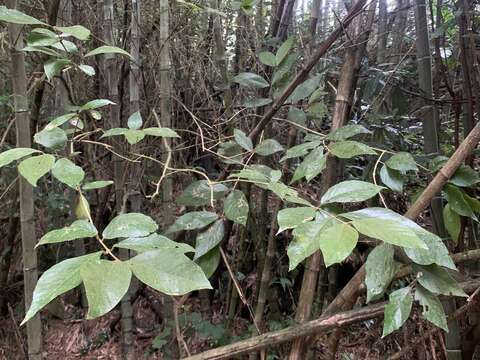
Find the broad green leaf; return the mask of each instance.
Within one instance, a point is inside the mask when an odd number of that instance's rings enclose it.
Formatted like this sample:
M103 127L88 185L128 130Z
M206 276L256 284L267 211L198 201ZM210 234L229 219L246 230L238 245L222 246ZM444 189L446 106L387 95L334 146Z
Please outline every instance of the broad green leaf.
M469 217L475 220L477 219L473 211L464 196L464 192L459 188L450 184L446 184L443 190L451 210L458 214L462 216Z
M468 194L464 193L463 192L463 196L471 208L475 213L480 213L480 200L477 199L469 196Z
M403 152L399 152L388 159L385 164L390 168L401 172L405 172L410 170L417 171L418 168L413 157L410 153Z
M385 165L381 167L380 174L380 178L383 183L384 184L389 188L394 191L401 193L403 191L403 187L405 180L399 171L392 169Z
M409 316L411 311L413 301L410 287L406 287L395 291L390 294L389 299L389 303L386 305L384 313L384 326L383 331L382 338L397 330L405 323Z
M46 76L48 80L52 80L58 73L68 65L70 64L70 60L66 59L52 59L47 61L44 65L44 71Z
M265 79L258 75L254 73L246 72L239 74L233 78L233 81L241 85L242 86L249 88L264 88L269 86L269 84Z
M89 76L94 76L96 73L95 69L92 66L84 64L80 64L82 65L78 65L78 68L84 73Z
M269 176L262 172L256 169L249 167L247 167L234 174L229 175L229 178L237 178L252 181L252 182L265 184L265 185L270 182L270 180Z
M235 141L227 141L219 144L219 148L217 154L222 162L229 164L242 164L243 155L244 151Z
M22 12L15 9L10 9L4 6L0 6L0 20L9 23L19 24L26 25L46 25L45 23L35 18L25 14Z
M361 202L367 200L376 195L385 188L374 184L362 181L356 180L347 180L335 185L327 190L327 192L322 196L321 201L322 204L332 203L337 202L341 203L356 202Z
M19 163L18 168L19 173L33 186L37 186L38 179L45 175L51 170L53 166L55 161L55 157L49 154L40 155L31 157L24 160Z
M51 56L56 57L60 57L60 54L54 50L47 47L37 46L26 46L20 51L29 52L36 52L45 54Z
M51 47L52 47L58 50L69 53L78 53L78 49L76 45L72 42L67 40L62 40L58 42L51 45Z
M388 287L394 276L397 269L397 265L394 260L394 247L388 244L384 243L383 244L376 246L369 254L366 261L366 269L365 284L367 288L367 303L380 297Z
M268 184L267 189L274 193L283 200L293 203L311 206L309 202L303 199L298 196L298 192L294 189L280 182L272 182Z
M308 103L308 105L311 105L319 101L324 97L322 96L329 94L321 88L318 88L313 92L309 98Z
M197 235L196 240L195 253L194 260L195 260L206 254L213 249L223 240L224 236L224 223L222 219L216 221L204 231Z
M136 130L128 129L125 133L124 135L127 140L129 144L133 145L139 142L144 138L146 134L141 130Z
M180 136L173 130L169 128L155 127L149 127L151 128L147 128L143 129L143 132L147 135L160 137L173 138L179 138Z
M298 56L299 55L295 53L291 53L286 56L283 62L276 67L272 77L271 84L276 87L278 91L282 91L281 90L282 85L285 85L294 72L295 66ZM275 93L273 97L278 98L279 94Z
M371 131L370 131L361 125L353 124L351 125L347 125L335 130L329 134L325 137L329 140L334 141L342 141L350 138L357 135L362 134L371 134Z
M244 149L248 151L252 151L253 149L253 144L251 139L242 131L238 129L234 129L234 138L237 143Z
M57 127L50 130L45 129L39 132L34 135L34 142L43 146L47 148L56 149L64 147L68 139L65 131Z
M81 284L80 269L83 264L99 259L102 253L101 251L94 253L65 260L53 266L44 272L38 281L35 288L31 305L27 312L22 324L26 323L30 319L40 310L58 296L72 289Z
M461 219L459 215L455 212L451 210L450 206L447 202L443 210L443 218L445 226L452 240L455 244L457 244L459 235L460 235L461 225Z
M277 51L276 56L276 65L280 65L287 55L291 49L293 45L294 41L294 37L290 37L281 45Z
M268 51L265 51L258 54L259 61L260 60L263 64L271 67L275 67L277 63L276 62L276 58L274 54Z
M107 99L96 99L88 102L79 108L82 110L90 110L95 109L109 105L115 105L115 103Z
M462 187L469 187L474 185L480 182L480 177L477 172L470 167L465 165L461 165L456 171L453 176L449 181L451 183L457 186Z
M74 189L76 189L84 179L85 174L82 168L74 164L73 162L66 158L62 158L56 161L52 169L52 175L58 180Z
M114 308L128 291L131 279L132 273L127 262L119 261L96 260L83 264L80 270L80 275L85 287L85 291L88 302L88 308L87 319L93 319L105 314Z
M334 225L328 226L321 233L318 240L324 261L326 267L341 262L348 257L356 246L358 239L358 232L348 224L333 219L328 221Z
M413 264L413 273L417 275L418 282L426 289L433 293L449 296L459 296L468 297L456 281L449 273L447 270L435 264L426 266L422 266Z
M176 250L182 253L194 252L196 250L194 248L187 244L174 241L164 236L154 233L146 237L132 237L121 241L114 245L115 247L133 250L138 253L142 253L148 251L160 249L167 251L172 251Z
M310 96L315 90L319 85L319 84L321 77L320 75L315 76L315 77L308 79L298 86L295 89L292 93L287 99L287 102L294 103L304 99Z
M141 128L143 122L142 117L139 111L137 111L132 114L129 117L127 121L128 128L130 129L137 130Z
M296 169L292 178L291 183L301 179L303 176L309 182L318 175L325 169L326 163L326 158L323 151L323 147L319 146L310 152L304 159L300 165Z
M84 57L87 57L102 54L117 54L124 55L132 59L132 56L126 51L120 48L113 46L101 46L87 53Z
M51 121L45 126L45 130L47 130L48 131L60 126L69 121L73 118L77 116L77 113L68 113L66 114L65 114L55 118Z
M313 149L319 146L320 145L320 141L315 141L311 142L306 142L302 144L294 146L293 147L288 149L285 154L280 160L280 162L282 162L288 159L292 158L301 157L307 155L309 152L309 150ZM323 152L322 150L322 154L323 156Z
M157 230L158 226L152 218L140 213L128 213L119 215L112 219L104 230L102 234L105 239L110 239L124 237L143 237L148 235Z
M218 266L220 262L221 254L220 255L219 247L215 247L215 248L211 250L206 254L195 260L195 261L201 268L207 278L210 278L214 273L218 267Z
M89 182L83 185L82 188L84 190L90 190L99 189L113 184L114 182L110 180L101 180L97 181Z
M272 103L272 99L268 98L249 97L244 101L243 106L247 108L255 108L264 106L269 104Z
M292 122L303 126L306 126L307 122L307 117L306 113L302 110L292 106L292 108L291 106L287 115L287 119Z
M277 234L283 231L288 229L292 229L315 218L316 212L314 208L308 207L296 207L292 208L281 209L278 213L277 218L279 228Z
M434 234L422 229L422 231L418 231L416 232L420 239L424 242L428 249L417 249L405 248L404 250L407 256L416 263L420 265L425 265L436 264L456 271L456 267L451 257L447 248L440 237Z
M268 156L280 151L283 151L284 149L282 145L278 143L275 139L266 139L261 142L255 149L255 153L262 156Z
M206 180L200 180L190 184L176 200L177 204L189 206L200 206L207 205L211 204L211 200L217 200L224 197L225 192L229 190L225 185L216 183L217 184L211 184Z
M347 140L347 141L334 142L327 147L333 155L339 158L346 159L352 158L352 157L360 155L377 155L376 151L367 145L359 142Z
M123 128L113 128L104 132L104 133L100 138L100 139L108 137L113 136L125 135L126 133L129 129Z
M75 26L59 27L55 27L55 30L72 36L80 40L84 41L89 39L91 32L86 28L80 25L73 25Z
M60 41L60 37L57 34L46 29L33 29L27 37L26 41L28 46L33 47L40 47L49 46L54 44ZM35 30L43 30L45 31L39 32Z
M129 260L133 274L141 281L147 285L167 295L183 295L194 290L207 289L212 288L201 268L187 257L181 254L168 252L163 250L155 250L142 253Z
M97 230L93 224L86 220L76 220L69 226L59 229L53 230L45 234L40 240L36 246L47 244L57 243L62 242L85 238L93 237L97 235Z
M415 293L415 300L419 301L420 304L423 308L422 316L427 320L434 324L435 326L439 327L447 332L449 331L448 327L447 320L443 307L437 296L436 296L424 288L420 285L417 285Z
M224 208L225 216L230 220L236 223L241 224L245 226L248 218L249 210L249 205L247 200L245 196L242 191L238 190L234 190L226 197L224 204Z
M38 153L41 151L29 148L14 148L0 153L0 168L9 164L26 156L30 155L34 153Z
M176 219L176 221L167 229L166 234L168 234L184 230L194 230L203 228L217 220L218 216L216 213L205 211L193 211L185 214Z

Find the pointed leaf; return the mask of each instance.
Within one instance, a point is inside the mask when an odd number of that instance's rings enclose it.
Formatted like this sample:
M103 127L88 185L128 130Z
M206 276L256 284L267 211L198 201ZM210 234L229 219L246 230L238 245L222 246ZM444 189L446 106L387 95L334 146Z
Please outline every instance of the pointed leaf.
M465 165L461 165L456 171L453 176L449 181L451 183L457 186L462 187L469 187L476 184L480 181L480 177L477 172L470 167Z
M158 226L152 218L140 213L128 213L119 215L112 219L104 230L102 235L106 239L110 239L122 237L143 237L148 235L157 230Z
M14 148L0 153L0 168L9 164L24 157L34 153L38 153L41 151L29 148Z
M55 161L55 157L49 154L45 154L28 158L20 162L18 166L18 170L21 175L33 186L37 186L37 181L51 170L53 166Z
M330 220L328 221L334 225L328 226L321 233L318 239L321 251L322 251L324 262L326 267L341 262L348 257L356 246L358 239L358 232L349 225L335 220Z
M420 239L424 242L428 249L417 249L405 248L404 250L407 256L416 263L420 265L425 265L436 264L456 271L456 267L451 257L447 248L440 237L434 234L422 229L423 231L416 232Z
M374 184L362 181L354 180L348 180L340 183L328 189L326 193L322 196L321 201L322 205L323 204L338 202L342 203L355 202L359 202L367 200L376 195L385 188Z
M137 130L141 128L143 122L142 117L139 111L135 111L132 115L131 114L127 121L127 126L128 124L129 129Z
M22 12L15 9L10 9L4 6L0 6L0 20L9 23L19 24L26 25L46 25L45 23L35 18L25 14Z
M276 58L274 54L268 51L265 51L258 54L258 56L259 60L265 65L272 67L276 66Z
M315 218L316 212L314 208L308 207L296 207L290 208L283 209L278 212L277 219L279 227L277 234L283 231L288 229L292 229Z
M475 220L477 219L473 211L464 196L464 192L459 188L453 185L447 184L444 189L445 196L449 204L451 210L462 216L469 217Z
M109 105L115 105L115 103L107 99L94 99L96 100L92 100L83 105L80 109L83 110L90 110L95 109Z
M283 151L284 149L282 145L278 143L275 139L266 139L261 142L255 149L255 153L262 156L268 156L280 151Z
M314 77L309 79L308 79L298 86L295 89L289 97L287 98L287 102L294 103L304 99L310 96L315 90L319 85L321 79L321 75L318 75Z
M223 239L224 235L224 223L222 219L218 220L203 232L199 234L196 239L195 253L194 260L195 260L206 254L211 250L215 248Z
M47 244L57 243L62 242L85 238L93 237L97 235L97 230L93 224L86 220L77 220L69 226L59 229L53 230L45 234L40 240L37 246Z
M148 251L160 249L167 251L171 251L176 250L182 253L195 252L194 248L187 244L174 241L164 236L154 233L146 237L132 237L121 241L114 245L115 247L133 250L138 253L142 253Z
M214 222L219 217L216 213L205 211L193 211L185 214L176 219L176 221L170 226L166 232L168 234L184 230L193 230L200 229Z
M48 148L54 149L61 148L65 145L68 139L65 131L57 127L50 130L45 129L39 132L34 135L34 142Z
M272 103L272 99L268 98L250 97L244 101L243 106L247 108L255 108L264 106L269 104Z
M413 264L413 272L417 274L418 282L426 289L435 294L440 294L450 296L459 296L468 297L452 276L443 268L435 264L426 266L422 266Z
M200 180L194 182L190 184L176 200L177 204L189 206L201 206L210 204L212 199L217 200L224 197L225 193L228 189L225 185L221 184L211 184L206 180Z
M67 158L62 158L56 161L52 169L52 175L58 180L74 189L76 189L84 179L85 174L82 168L76 165Z
M161 127L149 127L151 128L147 128L143 129L143 132L147 135L160 137L173 138L180 138L180 136L173 130L169 128Z
M291 183L295 182L303 177L309 182L310 181L321 173L325 169L326 165L326 159L323 147L317 147L308 154L297 168L292 178Z
M383 331L382 338L388 335L394 331L398 329L405 323L409 316L411 311L413 301L410 287L406 287L395 291L390 294L389 298L389 302L385 308L384 315L384 326Z
M94 76L96 73L95 69L91 66L84 64L80 64L82 65L78 65L78 68L84 73L89 76Z
M354 124L352 125L347 125L335 130L328 135L327 134L327 139L333 141L340 141L345 140L357 135L362 134L371 134L371 131L360 125Z
M88 190L99 189L113 184L114 182L110 180L101 180L97 181L89 182L83 185L82 188L84 190Z
M236 142L244 149L248 151L252 151L253 149L253 144L251 139L242 131L238 129L234 129L234 137Z
M117 54L124 55L132 59L133 59L131 55L126 51L120 48L113 46L101 46L87 53L84 57L87 57L102 54Z
M258 75L254 73L246 72L239 74L233 78L233 81L241 85L242 86L249 88L264 88L269 86L269 84L265 79Z
M80 25L73 25L75 26L59 27L55 27L55 30L72 36L80 40L84 41L89 39L91 32L86 28Z
M224 208L225 216L229 219L236 223L241 224L245 226L248 218L249 210L249 205L247 200L245 196L242 191L238 190L234 190L226 197L224 204Z
M293 45L294 39L293 37L290 37L281 45L277 51L276 56L276 65L280 65L290 51Z
M309 152L309 150L313 149L319 146L320 145L320 141L315 141L313 142L306 142L302 144L294 146L288 149L285 154L280 160L280 162L282 162L288 159L292 158L301 157L307 155ZM322 150L322 154L323 156L323 152Z
M113 128L104 132L104 134L99 138L101 139L107 137L114 136L125 135L129 129L123 128Z
M399 171L392 169L391 169L387 166L385 165L381 167L380 173L380 177L382 182L388 187L392 190L400 193L403 191L403 187L405 180Z
M387 160L385 164L390 168L401 172L405 172L411 170L416 171L419 169L418 168L413 157L410 153L403 152L399 152Z
M377 155L376 151L367 145L359 142L346 140L346 141L335 142L329 145L329 149L332 154L338 158L347 159L360 155Z
M422 316L427 320L434 324L435 326L439 327L447 332L449 331L448 327L447 320L443 307L437 296L436 296L424 288L420 285L417 285L415 293L415 300L419 301L420 304L423 308Z
M128 129L125 133L124 135L127 140L129 144L133 145L139 142L144 138L146 134L141 130L136 130Z
M394 276L397 269L397 265L394 260L394 247L385 243L374 248L368 255L366 263L366 269L365 284L367 288L367 303L380 297L388 287Z
M210 278L214 273L218 267L218 266L220 262L221 255L219 249L219 247L217 246L206 254L195 260L195 261L201 268L207 278Z
M461 218L456 212L452 211L450 206L447 202L443 210L443 218L445 226L452 240L455 244L457 244L459 235L460 235L461 225Z
M65 114L55 118L51 121L45 126L45 130L47 130L48 131L60 126L69 121L73 118L77 116L77 113L68 113L66 114Z

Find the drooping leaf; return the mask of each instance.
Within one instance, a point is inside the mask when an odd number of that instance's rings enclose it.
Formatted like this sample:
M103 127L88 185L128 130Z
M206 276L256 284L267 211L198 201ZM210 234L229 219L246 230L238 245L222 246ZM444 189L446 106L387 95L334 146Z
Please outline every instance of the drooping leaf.
M146 134L141 130L136 130L128 129L125 133L124 135L127 140L128 143L132 145L133 145L139 142L144 138Z
M279 227L278 233L288 229L292 229L315 218L316 212L314 208L308 207L295 207L293 208L287 208L283 209L278 212L277 219Z
M347 180L335 185L328 189L326 193L322 196L321 200L322 204L338 202L340 203L357 202L365 201L378 194L384 187L379 186L374 184L362 181L356 180Z
M234 129L234 137L236 142L244 149L248 151L252 151L253 149L253 144L251 139L242 131L238 129Z
M128 124L129 129L137 130L141 128L143 122L142 117L139 111L137 111L132 114L129 117L127 121L127 126Z
M45 23L18 10L14 9L10 9L4 6L0 6L0 20L9 23L19 24L26 25L46 25Z
M274 193L283 200L288 202L310 206L312 206L308 201L298 196L298 192L294 189L286 185L281 182L272 182L268 184L267 189Z
M86 110L90 110L95 109L109 105L115 105L115 103L107 99L95 99L88 102L82 106L81 107L80 109L85 111Z
M124 55L132 59L133 59L131 55L126 51L118 47L112 46L101 46L87 53L84 57L87 57L102 54L117 54Z
M377 154L375 150L369 146L360 142L347 140L345 141L335 142L329 145L329 149L332 154L338 158L347 159L360 155L375 155Z
M393 278L397 269L397 265L394 260L394 248L389 244L385 243L375 247L368 255L366 263L366 269L365 284L367 288L367 303L380 297L385 292Z
M415 171L419 170L413 157L410 153L403 152L399 152L388 159L385 164L390 168L401 172L405 172L410 170Z
M210 278L214 273L218 267L218 266L220 262L221 255L219 249L219 247L217 246L206 254L195 260L196 263L200 266L204 273L207 278Z
M36 246L47 244L57 243L62 242L85 238L93 237L97 235L97 230L93 224L86 220L76 220L69 226L59 229L53 230L45 234L40 240Z
M289 77L293 72L293 71L298 55L294 53L289 53L282 62L283 63L277 65L273 74L271 82L272 86L279 88Z
M147 285L167 295L183 295L194 290L207 289L212 288L201 268L187 257L177 252L173 253L162 250L154 250L142 253L129 260L132 272L138 279Z
M105 239L110 239L124 237L143 237L155 232L158 228L158 226L152 218L146 215L139 213L128 213L124 214L121 214L112 219L108 225L107 225L102 234Z
M91 32L86 28L80 25L73 25L75 26L59 27L55 27L56 30L63 33L70 35L80 40L84 41L89 39Z
M281 45L277 51L276 56L276 65L280 65L290 51L292 47L294 42L294 38L290 37Z
M320 145L320 141L313 141L311 142L306 142L302 144L294 146L288 149L285 154L280 160L280 162L282 162L288 159L292 158L301 157L307 155L309 152L309 150L313 149L319 146ZM323 156L323 152L322 150L322 154Z
M263 64L271 67L275 67L276 65L276 58L274 54L268 51L264 51L258 54L259 61L260 60Z
M474 185L480 182L480 177L477 172L470 167L471 166L461 165L456 171L453 176L449 181L451 183L457 186L462 187L469 187Z
M426 289L435 294L440 294L450 296L461 296L468 297L463 290L447 270L435 264L426 266L422 266L413 264L413 271L417 276L418 282Z
M94 76L96 73L95 69L92 66L84 64L80 64L82 65L78 65L78 68L84 73L89 76Z
M225 185L217 183L215 184L211 184L206 180L200 180L190 184L176 200L177 204L189 206L198 206L209 205L212 199L217 200L223 197L225 193L228 189Z
M291 183L301 179L304 176L308 183L310 181L321 173L325 169L326 163L326 159L323 147L317 147L309 153L295 171L291 181Z
M392 169L385 165L381 167L380 173L380 177L382 182L388 187L392 190L400 193L403 191L403 187L405 180L399 171Z
M269 86L268 82L265 79L258 75L254 73L246 72L242 72L244 73L240 73L233 78L233 81L241 85L242 86L249 88L264 88Z
M361 125L353 124L351 125L347 125L335 130L329 134L325 137L329 140L334 141L342 141L350 138L357 135L362 134L371 134L371 131L370 131Z
M108 137L113 136L125 135L129 129L123 128L113 128L104 132L100 139Z
M119 261L96 260L83 264L80 270L80 275L85 287L85 291L88 302L88 308L87 319L92 319L104 315L116 306L127 292L129 288L132 273L127 262Z
M295 89L292 93L287 99L287 102L294 103L304 99L310 96L318 87L321 79L321 75L317 75L312 78L308 79L298 86Z
M272 99L268 98L250 97L244 101L243 106L247 108L255 108L264 106L269 104L272 103Z
M146 237L132 237L121 241L114 245L115 247L133 250L138 253L142 253L148 251L160 249L167 251L172 251L176 250L182 253L194 252L196 250L194 248L187 244L174 241L164 236L154 233Z
M80 269L85 263L99 259L102 253L101 251L94 253L65 260L53 266L44 272L37 283L33 295L32 302L22 322L23 325L36 314L36 313L58 296L72 289L81 284Z
M77 114L75 113L69 113L65 114L55 118L51 121L45 126L45 130L47 130L48 131L60 126L77 116Z
M417 231L416 233L429 249L419 249L405 248L404 250L407 256L417 264L424 265L436 264L456 271L456 267L451 257L447 248L440 237L434 234L422 229L422 231Z
M217 220L218 216L216 213L205 211L194 211L185 214L176 219L176 221L167 229L166 234L168 234L184 230L194 230L203 228Z
M358 232L348 224L335 220L329 220L332 225L325 228L321 233L318 239L321 251L323 255L324 262L326 267L341 262L348 257L356 246L358 239Z
M57 127L50 130L45 129L39 132L34 135L34 142L43 146L47 148L56 149L64 147L68 139L66 134L64 130Z
M76 189L84 179L85 174L82 168L74 164L73 162L66 158L62 158L56 161L52 169L52 174L56 179L74 189Z
M26 156L30 155L34 153L38 153L41 151L29 148L14 148L0 153L0 168L9 164Z
M143 129L143 132L147 135L160 137L173 138L179 138L180 136L173 130L169 128L161 127L149 127L151 128L147 128Z
M72 42L64 39L51 45L51 47L61 51L63 52L72 53L77 53L78 51L78 49L76 45Z
M423 308L422 316L427 320L434 324L435 326L439 327L447 332L449 331L446 316L442 305L438 298L433 294L424 288L420 285L417 285L415 293L415 300L419 301L420 304Z
M460 235L461 225L461 221L460 217L456 212L452 211L449 204L447 203L444 208L443 211L443 218L445 226L452 240L455 244L457 244L459 235Z
M79 193L78 193L75 206L75 214L77 219L89 220L90 222L91 217L91 213L89 204L87 200L83 194Z
M113 184L114 182L110 180L99 180L97 181L89 182L83 185L82 188L84 190L90 190L99 189Z
M444 188L444 193L449 205L451 210L456 213L462 216L469 217L475 220L477 219L473 211L464 196L464 192L459 188L451 184L447 184Z
M243 155L244 151L235 141L227 141L219 144L219 148L217 154L222 161L227 164L242 164Z
M51 170L53 166L55 161L55 157L49 154L40 155L31 157L21 161L18 166L18 170L21 175L33 186L37 186L37 181Z
M266 139L261 142L255 149L255 153L262 156L268 156L280 151L283 151L284 149L282 145L278 143L279 142L274 139Z
M234 190L226 197L224 204L224 208L225 216L229 219L236 223L241 224L245 226L248 218L249 209L249 205L247 200L245 196L242 191L238 190Z
M413 301L410 287L406 287L395 291L390 294L389 298L389 302L385 308L384 315L384 326L383 331L382 338L388 335L402 326L408 318L410 314L412 306Z
M224 223L222 219L221 219L214 222L211 226L201 233L197 235L196 240L195 253L194 260L195 260L206 254L211 250L215 248L223 239L224 235Z
M66 59L52 59L47 61L44 65L44 71L46 76L48 80L52 80L56 75L68 65L70 64L70 60Z

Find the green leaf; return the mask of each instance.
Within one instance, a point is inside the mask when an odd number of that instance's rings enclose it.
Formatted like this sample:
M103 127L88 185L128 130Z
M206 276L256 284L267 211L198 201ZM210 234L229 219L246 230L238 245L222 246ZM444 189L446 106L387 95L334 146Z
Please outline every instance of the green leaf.
M229 174L229 178L237 178L246 180L251 181L257 183L267 184L270 180L269 176L258 170L250 167L246 167L238 172L239 173L234 173L230 175Z
M45 129L39 132L34 135L34 142L43 146L47 148L56 149L64 147L68 139L65 131L57 127L50 130Z
M169 128L155 127L149 127L151 128L147 128L143 129L143 132L147 135L160 137L173 138L180 138L180 136L173 130Z
M53 79L61 70L71 63L70 60L66 59L52 59L47 61L44 65L44 71L46 76L49 81Z
M211 184L206 180L200 180L190 184L176 200L177 204L189 206L198 206L209 205L212 199L217 200L223 197L225 193L228 189L225 185L216 183L217 184Z
M168 295L182 295L195 290L212 288L208 280L200 267L184 255L176 253L172 257L172 253L161 250L155 250L142 253L129 260L133 274L141 281L147 285L159 291Z
M323 152L323 147L317 147L306 156L300 165L296 169L292 178L291 183L295 182L303 177L309 182L318 175L325 169L326 163L326 158Z
M309 202L303 199L298 196L298 192L294 189L280 182L272 182L268 184L267 189L274 193L283 200L294 203L310 206L312 205Z
M313 104L320 101L323 97L323 96L329 94L322 89L323 88L318 88L313 92L309 98L308 103L308 105L312 105Z
M78 52L78 48L77 47L73 42L66 40L62 40L58 42L51 45L51 47L64 52L71 53L76 53Z
M221 161L227 164L242 164L243 150L235 141L229 141L224 143L220 143L217 153Z
M337 220L330 220L328 221L334 225L329 226L328 225L320 235L318 239L321 251L322 251L324 262L326 267L341 262L348 257L356 246L358 239L358 232L349 225Z
M415 300L419 301L420 304L423 308L422 316L427 320L434 324L435 326L439 327L447 332L449 331L446 316L442 305L438 298L433 294L421 286L417 285L415 293Z
M294 146L288 149L285 154L280 160L280 162L282 162L288 159L293 158L305 156L307 153L308 155L309 150L313 149L319 146L320 145L320 141L314 141L312 142L306 142L302 144ZM323 156L323 152L322 150L322 154Z
M359 142L353 141L349 141L345 141L335 142L329 145L329 149L332 154L338 158L347 159L360 155L377 155L376 151L369 146Z
M102 253L101 251L94 253L65 260L53 266L44 272L38 281L34 290L32 302L22 323L23 324L33 317L36 313L58 296L72 289L81 284L80 269L83 264L99 259Z
M273 102L272 101L270 98L263 98L253 97L249 97L244 101L243 106L247 108L255 108L264 106L269 104Z
M458 284L455 279L451 276L447 270L435 264L426 266L422 266L413 264L413 271L417 276L418 282L425 288L433 293L449 296L459 296L468 297L463 290Z
M242 86L249 88L264 88L269 86L269 83L264 79L260 76L256 74L248 72L244 72L239 74L233 78L233 81L241 85Z
M308 207L296 207L292 208L288 208L278 211L277 218L278 223L279 227L277 234L283 231L288 229L292 229L315 218L316 212L314 208Z
M107 99L96 99L88 102L82 106L81 105L80 110L84 110L82 111L95 109L109 105L115 105L115 103Z
M234 190L226 197L224 204L224 208L225 216L230 220L234 222L245 226L248 218L249 210L249 205L247 200L245 196L242 191L238 190Z
M350 125L347 125L335 130L329 134L325 137L329 140L334 141L342 141L350 138L357 135L362 134L371 134L371 131L360 125L354 124Z
M244 149L248 151L252 151L253 149L253 144L251 139L242 131L238 129L234 129L234 138L237 143Z
M108 137L113 136L125 135L129 129L123 128L113 128L104 132L104 133L100 138L100 139Z
M130 58L131 59L133 59L131 55L126 51L120 48L113 46L101 46L87 53L84 57L95 56L95 55L104 54L117 54L124 55Z
M36 52L45 54L51 56L56 57L60 57L60 54L54 50L46 47L38 46L26 46L20 51L29 52Z
M292 47L294 42L294 38L290 37L281 45L277 51L276 56L276 65L280 65L290 51Z
M271 67L275 67L277 63L276 62L276 58L274 54L268 51L265 51L258 54L259 61L260 60L263 64Z
M35 18L25 14L15 9L9 9L4 6L0 6L0 20L9 23L19 24L26 25L46 25L45 23Z
M405 172L410 170L417 171L418 168L413 157L410 153L403 152L399 152L388 159L385 164L390 168L401 172Z
M305 127L307 123L307 117L306 113L302 110L295 107L290 107L289 111L287 115L287 119L292 122L300 125Z
M74 164L73 162L66 158L62 158L56 161L52 169L52 175L58 180L74 189L76 189L84 179L85 174L82 168Z
M387 166L385 165L381 167L380 174L380 178L383 183L384 184L392 190L400 193L403 191L403 187L405 180L399 171L392 169L391 169Z
M205 211L193 211L185 214L176 219L176 221L167 229L166 234L168 234L184 230L194 230L203 228L217 220L218 216L216 213Z
M24 160L19 163L18 168L19 173L33 186L37 186L37 180L43 176L51 170L53 166L55 161L55 157L49 154L45 154L31 157Z
M268 156L280 151L283 151L284 149L282 145L278 143L275 139L266 139L261 142L255 149L255 153L262 156Z
M102 235L106 239L110 239L122 237L143 237L148 235L157 230L158 226L152 218L140 213L128 213L119 215L112 219L104 230Z
M141 141L145 136L145 135L144 131L140 130L136 130L128 129L125 133L124 135L127 140L129 144L133 145Z
M0 153L0 168L9 164L24 157L34 153L38 153L41 151L29 148L14 148Z
M101 180L97 181L89 182L83 185L82 188L84 190L91 190L103 188L107 186L112 185L114 182L110 180Z
M87 315L87 319L92 319L104 315L116 306L127 292L129 288L132 273L127 262L119 261L96 260L82 265L80 272L81 278L85 287L85 291L89 306Z
M85 238L93 237L97 235L97 230L93 224L86 220L77 220L69 226L59 229L53 230L45 234L40 240L36 246L47 244L57 243L62 242Z
M470 167L465 165L461 165L456 171L453 176L449 181L451 183L457 186L462 187L469 187L474 185L480 182L480 178L477 172Z
M215 222L208 228L203 232L199 234L196 238L195 254L194 259L195 260L206 254L213 249L223 240L224 236L224 223L222 219Z
M84 73L89 76L94 76L96 74L95 70L92 66L84 64L80 64L82 65L78 65L78 68Z
M475 213L480 213L480 200L477 199L469 196L468 194L464 193L463 192L463 196L471 208Z
M220 262L221 254L220 255L219 247L215 247L215 248L211 250L206 254L195 260L195 261L201 268L207 278L210 278L214 273L218 267L218 266Z
M176 250L182 253L195 252L194 248L187 244L174 241L164 236L160 235L156 233L154 233L146 237L132 237L121 241L114 245L115 247L133 250L139 253L160 249L167 251L172 251Z
M367 288L367 303L380 297L385 292L393 278L397 269L397 265L394 260L394 247L385 243L375 247L369 254L366 261L366 269L365 284Z
M404 250L407 256L417 264L424 265L436 264L456 271L456 267L450 256L448 250L440 237L434 234L422 229L422 231L416 232L420 239L424 242L428 249L413 249L405 248Z
M382 338L388 335L394 331L398 329L405 323L409 316L411 311L413 301L410 287L406 287L395 291L390 294L389 299L389 303L386 305L384 313L384 326L383 331Z
M137 111L132 114L129 117L127 121L128 128L130 129L137 130L141 128L143 122L142 117L139 111Z
M453 185L447 184L443 189L446 198L449 204L451 210L462 216L469 217L475 220L477 219L473 211L464 196L464 192L459 188Z
M443 211L443 218L445 226L452 240L455 244L457 244L459 235L460 235L461 225L461 221L460 217L456 212L452 211L449 204L447 203L444 208Z
M354 180L348 180L339 183L328 189L326 193L322 196L321 201L322 204L332 203L337 202L341 203L356 202L361 202L367 200L376 195L385 188L374 184L362 181Z
M48 131L60 126L77 116L77 113L68 113L66 114L65 114L55 118L51 121L45 126L45 130L47 130Z
M298 86L295 89L292 93L287 99L288 102L293 103L297 102L306 98L310 96L315 90L319 85L319 84L321 77L320 75L315 76L315 77L308 79Z
M70 35L80 40L84 41L89 39L91 32L86 28L80 25L73 25L75 26L59 27L54 27L57 31Z

